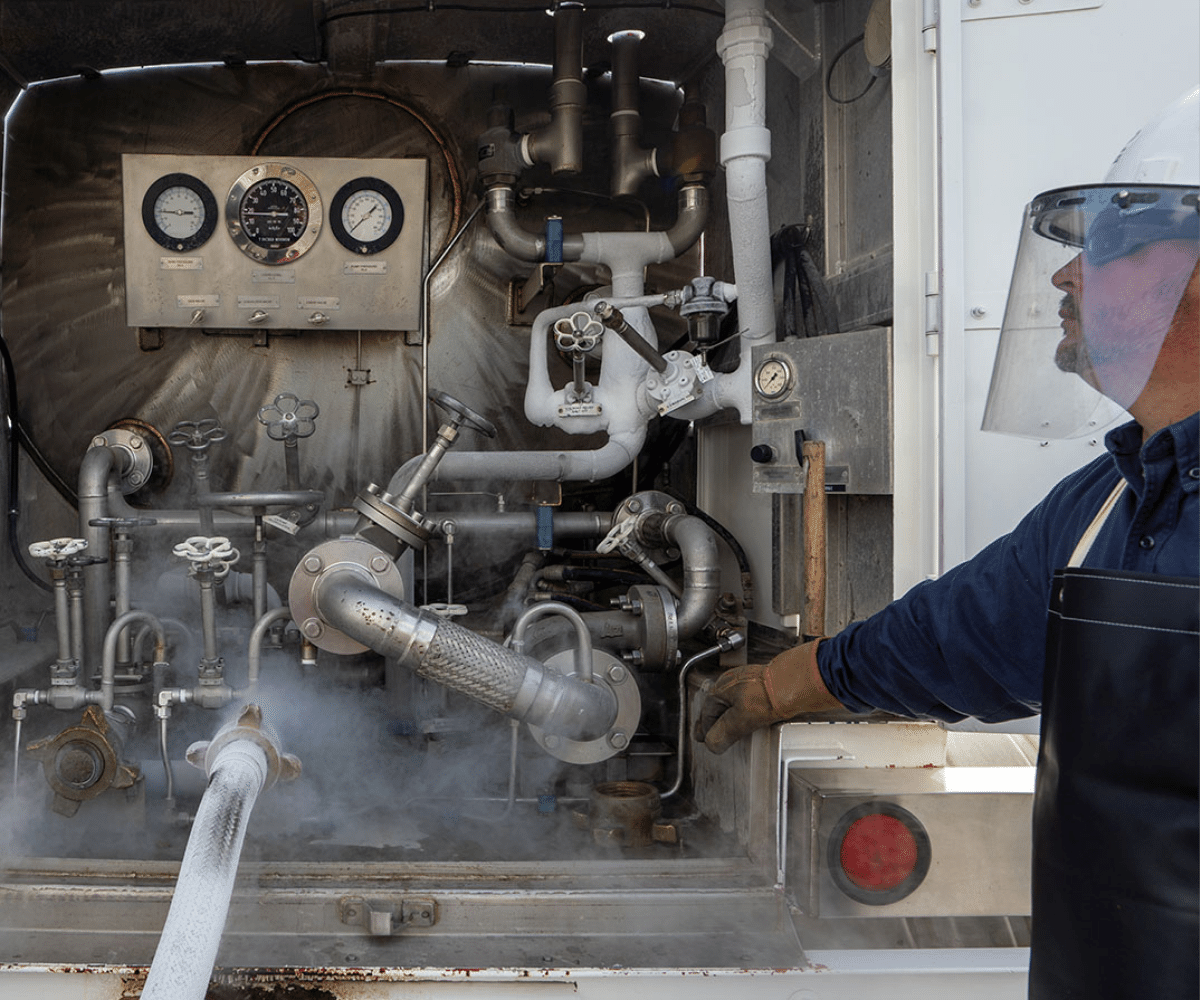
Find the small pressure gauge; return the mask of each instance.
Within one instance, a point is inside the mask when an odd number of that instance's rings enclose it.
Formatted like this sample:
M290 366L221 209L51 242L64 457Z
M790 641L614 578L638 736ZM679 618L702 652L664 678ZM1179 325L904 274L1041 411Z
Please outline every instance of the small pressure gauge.
M755 388L763 398L771 400L778 399L788 392L792 385L792 371L788 363L783 358L771 357L763 361L759 366L754 377Z
M173 173L162 176L147 189L142 201L142 219L147 232L158 244L166 249L178 252L192 251L203 245L214 232L217 220L217 209L215 199L210 189L199 179L184 173Z
M404 217L403 203L394 188L385 181L371 177L361 177L343 184L332 200L330 210L330 223L332 231L341 245L356 254L367 255L379 253L393 244L403 227Z
M230 236L242 252L258 262L271 265L291 263L310 250L322 230L323 208L316 186L307 176L295 168L283 163L265 163L250 168L239 177L230 190L225 204L225 220Z

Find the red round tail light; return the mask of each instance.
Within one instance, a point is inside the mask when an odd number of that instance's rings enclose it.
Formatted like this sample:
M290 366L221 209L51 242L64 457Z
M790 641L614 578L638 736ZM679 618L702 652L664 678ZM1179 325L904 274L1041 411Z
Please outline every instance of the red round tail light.
M921 884L930 867L931 849L928 834L915 816L903 808L889 802L872 802L859 805L842 816L831 833L828 854L829 869L835 883L846 894L857 901L873 905L885 905L905 898Z

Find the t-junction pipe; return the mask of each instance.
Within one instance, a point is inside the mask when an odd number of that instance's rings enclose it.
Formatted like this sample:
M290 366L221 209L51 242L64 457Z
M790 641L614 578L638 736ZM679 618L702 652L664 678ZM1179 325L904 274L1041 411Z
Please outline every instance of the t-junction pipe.
M224 928L249 817L259 793L279 776L288 779L299 773L299 763L295 758L279 754L270 738L260 730L261 717L257 706L248 706L235 726L220 733L212 743L195 744L188 750L188 761L203 765L210 776L186 847L168 916L142 994L142 1000L204 1000Z
M314 594L317 611L323 621L385 657L393 657L422 676L460 692L505 715L569 739L588 740L603 737L617 717L616 695L603 683L589 683L565 675L531 657L509 650L471 631L384 593L353 569L345 568L327 572L318 582Z

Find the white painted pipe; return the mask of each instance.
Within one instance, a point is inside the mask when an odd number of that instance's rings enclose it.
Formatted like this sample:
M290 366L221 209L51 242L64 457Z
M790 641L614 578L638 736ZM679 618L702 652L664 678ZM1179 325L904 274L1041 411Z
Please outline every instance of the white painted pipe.
M716 45L726 69L726 129L720 141L720 161L725 170L729 223L736 283L738 287L738 312L741 341L741 362L734 375L719 377L712 388L714 397L723 405L737 406L743 423L750 422L750 351L754 344L773 341L775 332L773 283L770 256L766 164L771 154L771 137L766 125L766 62L773 40L765 14L765 0L727 0L725 28Z

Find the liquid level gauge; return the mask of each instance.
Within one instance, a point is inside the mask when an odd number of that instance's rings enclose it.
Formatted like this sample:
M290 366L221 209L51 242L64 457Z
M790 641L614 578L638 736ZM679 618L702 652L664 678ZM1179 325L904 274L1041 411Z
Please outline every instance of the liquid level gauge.
M231 237L242 252L253 259L266 264L285 264L296 260L311 248L320 233L323 219L323 208L315 185L306 175L293 167L280 163L268 163L255 166L244 172L233 185L227 198L225 210L226 223Z

